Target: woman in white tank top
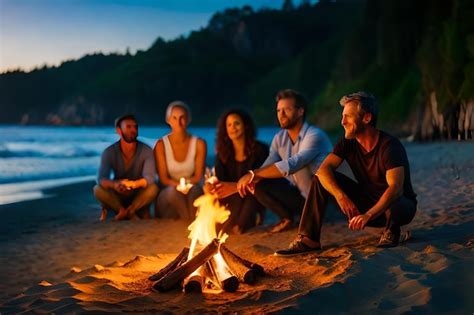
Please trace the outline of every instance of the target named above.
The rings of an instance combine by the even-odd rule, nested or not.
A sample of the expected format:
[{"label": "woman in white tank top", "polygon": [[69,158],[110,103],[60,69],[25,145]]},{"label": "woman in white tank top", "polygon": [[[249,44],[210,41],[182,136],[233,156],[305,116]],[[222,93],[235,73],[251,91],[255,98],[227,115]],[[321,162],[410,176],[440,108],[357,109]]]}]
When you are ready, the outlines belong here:
[{"label": "woman in white tank top", "polygon": [[[189,220],[194,220],[196,210],[193,205],[194,200],[203,193],[201,184],[204,173],[206,153],[207,150],[205,141],[188,133],[187,126],[191,119],[189,109],[186,104],[180,101],[175,101],[168,105],[166,113],[166,122],[171,126],[171,133],[158,140],[154,149],[155,161],[161,189],[156,202],[155,209],[155,216],[163,218],[179,218]],[[185,179],[186,183],[193,185],[189,191],[185,193],[176,189],[179,184],[181,177]]]}]

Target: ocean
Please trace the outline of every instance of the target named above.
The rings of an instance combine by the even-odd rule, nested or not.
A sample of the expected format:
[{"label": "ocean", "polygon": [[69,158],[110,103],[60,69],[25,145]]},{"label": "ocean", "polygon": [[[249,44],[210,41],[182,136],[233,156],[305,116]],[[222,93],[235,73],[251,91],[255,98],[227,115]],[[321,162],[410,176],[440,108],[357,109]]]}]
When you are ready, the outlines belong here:
[{"label": "ocean", "polygon": [[[95,179],[100,160],[100,155],[106,147],[119,139],[113,127],[64,127],[42,126],[0,126],[0,205],[45,197],[41,191],[45,189],[73,183]],[[209,167],[213,165],[215,157],[214,149],[216,128],[212,127],[197,127],[188,129],[193,134],[202,138],[207,142],[208,152],[206,163]],[[153,148],[157,139],[168,133],[170,128],[163,126],[139,126],[139,139]],[[258,139],[269,145],[274,134],[278,131],[279,127],[263,127],[258,129]]]}]

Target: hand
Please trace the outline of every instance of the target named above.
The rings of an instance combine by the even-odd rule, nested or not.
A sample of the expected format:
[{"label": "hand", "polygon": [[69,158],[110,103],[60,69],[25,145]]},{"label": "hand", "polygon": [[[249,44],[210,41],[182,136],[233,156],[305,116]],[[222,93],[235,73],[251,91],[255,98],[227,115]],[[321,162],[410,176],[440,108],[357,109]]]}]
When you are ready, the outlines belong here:
[{"label": "hand", "polygon": [[126,190],[133,190],[137,188],[136,185],[136,181],[132,180],[125,179],[120,182],[125,186]]},{"label": "hand", "polygon": [[242,196],[242,198],[246,195],[247,191],[247,188],[253,176],[251,174],[247,173],[247,174],[241,177],[237,183],[237,190],[241,198]]},{"label": "hand", "polygon": [[237,190],[236,183],[232,182],[218,182],[215,186],[214,193],[216,193],[217,194],[219,199],[221,199],[229,196],[237,192]]},{"label": "hand", "polygon": [[127,192],[127,187],[121,182],[123,181],[114,181],[113,188],[116,191],[121,194]]},{"label": "hand", "polygon": [[210,183],[206,181],[205,183],[204,181],[203,189],[204,193],[209,194],[214,194],[215,192],[215,185]]},{"label": "hand", "polygon": [[371,217],[369,214],[361,214],[363,215],[358,215],[352,218],[349,222],[349,229],[354,230],[363,230],[368,221],[370,221]]},{"label": "hand", "polygon": [[336,200],[341,210],[348,218],[350,220],[354,217],[360,214],[359,210],[356,206],[348,196],[344,194],[343,194],[338,198]]}]

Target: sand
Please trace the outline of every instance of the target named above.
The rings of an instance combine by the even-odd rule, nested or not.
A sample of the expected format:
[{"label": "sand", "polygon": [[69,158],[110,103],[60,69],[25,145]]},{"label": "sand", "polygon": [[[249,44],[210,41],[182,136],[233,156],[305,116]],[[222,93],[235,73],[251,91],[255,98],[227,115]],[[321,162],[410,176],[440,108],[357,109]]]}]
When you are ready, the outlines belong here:
[{"label": "sand", "polygon": [[167,220],[121,221],[98,222],[99,210],[91,194],[92,182],[71,185],[46,192],[51,198],[1,206],[0,239],[0,314],[26,312],[45,313],[116,312],[207,312],[264,313],[268,312],[333,313],[446,313],[471,314],[474,309],[474,153],[474,143],[458,143],[406,144],[411,165],[413,185],[419,201],[417,216],[407,228],[412,232],[412,239],[393,249],[379,249],[375,247],[381,231],[371,228],[360,232],[350,231],[340,215],[332,211],[323,230],[323,252],[288,258],[273,256],[274,250],[286,247],[296,234],[296,229],[277,234],[270,234],[268,226],[259,227],[243,235],[231,235],[226,242],[227,246],[239,255],[263,265],[268,274],[253,285],[241,285],[236,293],[185,294],[179,291],[160,293],[150,290],[152,283],[146,279],[173,259],[184,246],[188,246],[187,231],[188,222]]}]

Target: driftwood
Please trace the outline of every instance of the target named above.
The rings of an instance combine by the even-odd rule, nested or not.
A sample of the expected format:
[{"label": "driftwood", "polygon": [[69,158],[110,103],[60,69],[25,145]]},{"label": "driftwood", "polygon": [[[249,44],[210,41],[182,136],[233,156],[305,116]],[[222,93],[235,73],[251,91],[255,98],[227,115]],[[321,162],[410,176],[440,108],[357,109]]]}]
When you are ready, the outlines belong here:
[{"label": "driftwood", "polygon": [[246,266],[242,261],[242,259],[238,259],[238,255],[233,254],[233,256],[229,250],[222,250],[222,244],[220,252],[225,261],[234,274],[236,275],[240,282],[243,282],[248,284],[252,284],[256,282],[257,272],[253,269]]},{"label": "driftwood", "polygon": [[189,250],[188,246],[182,249],[182,250],[175,259],[163,268],[157,273],[149,277],[148,279],[152,281],[156,281],[159,280],[166,275],[174,270],[185,262],[186,262],[189,251]]},{"label": "driftwood", "polygon": [[219,275],[219,272],[217,272],[217,263],[214,257],[209,261],[212,268],[215,272],[215,274],[221,288],[225,291],[230,292],[234,292],[238,289],[239,285],[239,281],[237,277],[229,272],[228,275]]},{"label": "driftwood", "polygon": [[218,251],[219,243],[218,239],[215,239],[210,243],[196,255],[192,258],[171,272],[162,277],[160,280],[153,285],[153,288],[161,292],[169,291],[174,288],[182,281],[188,276],[205,263]]},{"label": "driftwood", "polygon": [[186,278],[183,284],[183,288],[185,293],[201,293],[204,282],[204,278],[199,274],[197,274]]},{"label": "driftwood", "polygon": [[240,257],[231,251],[223,244],[220,247],[220,251],[223,257],[225,258],[227,257],[240,264],[246,266],[246,267],[255,271],[256,275],[261,276],[265,275],[265,273],[264,268],[260,265],[259,264],[248,261]]}]

